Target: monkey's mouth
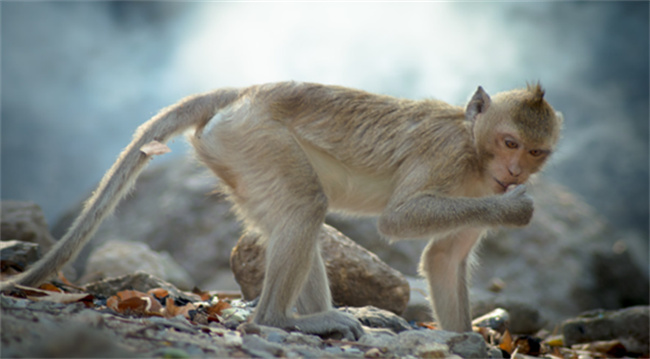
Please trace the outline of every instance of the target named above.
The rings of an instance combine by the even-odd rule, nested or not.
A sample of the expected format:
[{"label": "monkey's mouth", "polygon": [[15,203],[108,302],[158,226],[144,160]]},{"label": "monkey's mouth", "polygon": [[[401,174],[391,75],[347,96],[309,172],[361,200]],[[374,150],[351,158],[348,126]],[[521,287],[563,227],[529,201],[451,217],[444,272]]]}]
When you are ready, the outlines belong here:
[{"label": "monkey's mouth", "polygon": [[500,181],[497,179],[493,177],[493,178],[497,184],[502,188],[499,189],[503,191],[501,192],[506,192],[507,189],[510,184],[505,184]]}]

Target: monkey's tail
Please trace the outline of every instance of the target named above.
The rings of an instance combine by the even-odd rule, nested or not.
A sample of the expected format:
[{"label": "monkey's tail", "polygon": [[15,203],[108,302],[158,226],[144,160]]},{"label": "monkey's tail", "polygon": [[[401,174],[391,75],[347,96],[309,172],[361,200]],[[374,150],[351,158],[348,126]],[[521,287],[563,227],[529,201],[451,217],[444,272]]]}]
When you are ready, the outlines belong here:
[{"label": "monkey's tail", "polygon": [[67,232],[43,258],[32,265],[30,269],[1,283],[0,290],[10,289],[15,284],[34,286],[40,284],[59,271],[69,261],[73,259],[91,238],[101,223],[113,210],[133,186],[137,177],[152,157],[141,151],[142,146],[153,141],[164,143],[188,129],[195,128],[198,135],[216,113],[221,109],[238,99],[241,91],[234,89],[220,89],[211,92],[190,96],[162,110],[155,116],[138,128],[131,143],[125,148],[111,168],[106,173],[95,191],[86,203],[82,211]]}]

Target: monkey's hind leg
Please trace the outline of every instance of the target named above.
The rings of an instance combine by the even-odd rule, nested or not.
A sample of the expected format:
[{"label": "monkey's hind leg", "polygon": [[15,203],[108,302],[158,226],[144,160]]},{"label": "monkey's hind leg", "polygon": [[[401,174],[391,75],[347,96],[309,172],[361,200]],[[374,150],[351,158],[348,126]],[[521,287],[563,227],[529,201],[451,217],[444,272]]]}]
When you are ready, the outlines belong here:
[{"label": "monkey's hind leg", "polygon": [[309,277],[303,287],[296,304],[298,313],[302,315],[323,312],[331,309],[332,298],[325,266],[322,259],[319,246],[316,246],[317,251],[312,263],[312,267],[309,273]]},{"label": "monkey's hind leg", "polygon": [[[351,316],[333,309],[326,274],[318,246],[318,235],[321,230],[327,210],[328,202],[318,178],[307,157],[288,131],[278,126],[273,131],[249,133],[247,138],[229,141],[228,150],[237,154],[236,160],[224,162],[233,178],[237,179],[237,189],[233,199],[245,221],[263,232],[267,238],[266,267],[261,297],[254,318],[255,323],[322,335],[339,332],[345,337],[351,339],[359,338],[363,332],[360,322]],[[297,303],[299,311],[298,315],[292,311]]]}]

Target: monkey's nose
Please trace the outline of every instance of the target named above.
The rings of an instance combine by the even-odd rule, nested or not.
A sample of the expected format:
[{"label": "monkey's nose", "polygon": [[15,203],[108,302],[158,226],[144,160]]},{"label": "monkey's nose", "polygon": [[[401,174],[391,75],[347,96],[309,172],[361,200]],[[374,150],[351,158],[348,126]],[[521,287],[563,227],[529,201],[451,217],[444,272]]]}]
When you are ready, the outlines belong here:
[{"label": "monkey's nose", "polygon": [[511,176],[516,177],[518,177],[521,173],[521,169],[517,166],[510,166],[509,165],[508,170]]}]

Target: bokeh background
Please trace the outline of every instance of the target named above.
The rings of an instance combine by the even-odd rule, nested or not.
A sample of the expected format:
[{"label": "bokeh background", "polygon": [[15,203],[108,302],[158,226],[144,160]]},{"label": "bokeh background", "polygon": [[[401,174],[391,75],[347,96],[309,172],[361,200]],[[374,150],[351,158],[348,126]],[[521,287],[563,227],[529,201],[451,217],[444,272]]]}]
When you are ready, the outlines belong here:
[{"label": "bokeh background", "polygon": [[[462,106],[479,84],[492,94],[540,80],[547,90],[547,99],[565,116],[565,132],[559,148],[545,174],[571,189],[604,215],[618,231],[640,234],[646,249],[648,236],[649,96],[649,2],[427,3],[227,3],[123,2],[4,2],[0,4],[1,58],[1,199],[32,200],[41,205],[50,224],[89,193],[129,140],[135,128],[162,108],[187,95],[223,86],[242,86],[273,81],[294,80],[337,84],[408,98],[434,97]],[[182,139],[174,142],[171,157],[184,155],[189,148]]]}]

